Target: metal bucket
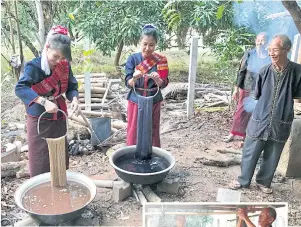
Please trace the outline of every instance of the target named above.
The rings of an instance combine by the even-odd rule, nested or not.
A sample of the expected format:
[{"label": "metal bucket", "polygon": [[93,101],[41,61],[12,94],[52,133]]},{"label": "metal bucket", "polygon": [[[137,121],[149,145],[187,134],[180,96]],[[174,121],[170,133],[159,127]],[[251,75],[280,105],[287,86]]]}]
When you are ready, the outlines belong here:
[{"label": "metal bucket", "polygon": [[111,155],[109,159],[110,163],[115,170],[116,174],[122,179],[127,182],[131,183],[138,184],[148,185],[157,183],[163,180],[168,174],[170,170],[174,167],[175,163],[175,158],[167,151],[161,148],[156,147],[152,147],[153,154],[157,156],[162,157],[168,161],[169,165],[167,168],[161,171],[152,173],[139,173],[131,172],[124,170],[120,168],[116,165],[115,164],[116,159],[126,154],[131,153],[135,153],[136,149],[136,145],[132,145],[134,146],[129,146],[118,149]]},{"label": "metal bucket", "polygon": [[34,219],[43,224],[52,225],[58,225],[58,224],[73,220],[79,216],[84,210],[86,206],[92,202],[96,195],[96,187],[95,183],[91,179],[84,175],[80,173],[67,171],[67,181],[71,181],[79,183],[85,186],[89,189],[91,196],[89,201],[83,207],[69,213],[54,215],[50,215],[34,213],[24,208],[22,201],[23,195],[29,190],[34,187],[43,183],[50,182],[51,178],[50,172],[38,175],[27,180],[16,190],[15,195],[15,202],[21,209],[25,211]]},{"label": "metal bucket", "polygon": [[95,133],[92,133],[91,140],[92,145],[99,145],[100,142],[102,142],[111,136],[111,118],[103,117],[99,118],[89,118],[90,123],[92,128]]}]

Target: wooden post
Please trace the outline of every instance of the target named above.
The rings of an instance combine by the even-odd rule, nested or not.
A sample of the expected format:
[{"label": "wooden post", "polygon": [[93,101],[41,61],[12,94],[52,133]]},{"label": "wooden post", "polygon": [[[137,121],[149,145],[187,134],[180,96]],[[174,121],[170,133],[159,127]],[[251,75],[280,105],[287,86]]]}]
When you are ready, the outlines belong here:
[{"label": "wooden post", "polygon": [[[84,72],[84,87],[85,101],[86,107],[85,105],[85,110],[87,111],[91,111],[91,87],[90,76],[91,76],[90,72],[86,72],[88,71]],[[84,46],[84,50],[87,51],[89,50],[89,40],[88,37],[85,41]]]},{"label": "wooden post", "polygon": [[293,43],[292,50],[291,61],[298,63],[298,53],[300,48],[301,40],[301,36],[300,34],[296,34],[298,35],[295,35]]},{"label": "wooden post", "polygon": [[[293,43],[292,50],[291,61],[301,64],[301,36],[300,34],[296,34],[298,35],[295,35]],[[301,99],[294,99],[295,103],[300,103],[301,101]]]},{"label": "wooden post", "polygon": [[189,79],[187,99],[187,116],[188,118],[192,116],[194,113],[194,105],[195,87],[196,75],[197,65],[198,45],[198,37],[194,37],[191,39],[190,58],[189,75]]}]

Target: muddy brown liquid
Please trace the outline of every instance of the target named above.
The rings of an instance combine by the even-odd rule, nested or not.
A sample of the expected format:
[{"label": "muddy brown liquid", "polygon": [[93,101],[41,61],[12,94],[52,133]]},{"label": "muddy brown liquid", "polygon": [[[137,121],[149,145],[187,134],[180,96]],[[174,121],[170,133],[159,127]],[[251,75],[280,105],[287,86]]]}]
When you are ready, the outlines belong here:
[{"label": "muddy brown liquid", "polygon": [[90,199],[91,195],[89,189],[83,185],[77,182],[69,181],[65,187],[52,187],[51,182],[47,182],[39,185],[27,191],[22,199],[22,203],[25,208],[30,211],[35,213],[42,214],[52,215],[63,214],[71,212],[85,206]]}]

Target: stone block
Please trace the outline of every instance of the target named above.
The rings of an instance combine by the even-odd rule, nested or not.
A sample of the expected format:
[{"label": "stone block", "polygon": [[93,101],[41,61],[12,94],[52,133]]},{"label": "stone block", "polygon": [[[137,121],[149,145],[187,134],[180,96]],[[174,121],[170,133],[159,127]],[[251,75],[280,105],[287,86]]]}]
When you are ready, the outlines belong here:
[{"label": "stone block", "polygon": [[278,172],[282,175],[288,177],[301,177],[301,119],[294,119],[290,136],[284,147],[277,169]]},{"label": "stone block", "polygon": [[2,163],[9,162],[17,162],[21,160],[20,152],[18,152],[18,150],[15,144],[10,145],[12,146],[7,146],[6,152],[2,152],[1,155],[1,161]]},{"label": "stone block", "polygon": [[130,183],[125,182],[122,184],[114,184],[113,188],[112,197],[113,201],[116,203],[117,203],[124,200],[132,195],[132,188]]},{"label": "stone block", "polygon": [[219,187],[216,201],[219,202],[240,202],[241,194],[241,192],[239,191],[232,190],[228,189],[220,188]]},{"label": "stone block", "polygon": [[179,183],[180,178],[177,178],[173,179],[165,179],[159,183],[157,185],[157,190],[158,192],[162,192],[172,194],[179,194],[180,188],[181,188],[180,181]]}]

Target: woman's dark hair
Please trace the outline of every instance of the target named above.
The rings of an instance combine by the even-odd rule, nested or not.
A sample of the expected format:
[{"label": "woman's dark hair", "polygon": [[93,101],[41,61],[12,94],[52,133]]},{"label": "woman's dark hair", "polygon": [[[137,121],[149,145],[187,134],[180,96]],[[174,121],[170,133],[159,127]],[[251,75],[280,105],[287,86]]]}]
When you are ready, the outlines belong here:
[{"label": "woman's dark hair", "polygon": [[152,24],[148,24],[146,25],[142,28],[142,32],[141,35],[140,40],[145,36],[152,36],[157,44],[158,40],[158,34],[156,29],[155,26],[151,25]]},{"label": "woman's dark hair", "polygon": [[71,45],[71,40],[69,36],[61,34],[59,34],[55,33],[51,35],[48,40],[49,48],[56,49],[60,49],[62,52],[64,56],[68,61],[72,61],[71,50],[70,43]]}]

